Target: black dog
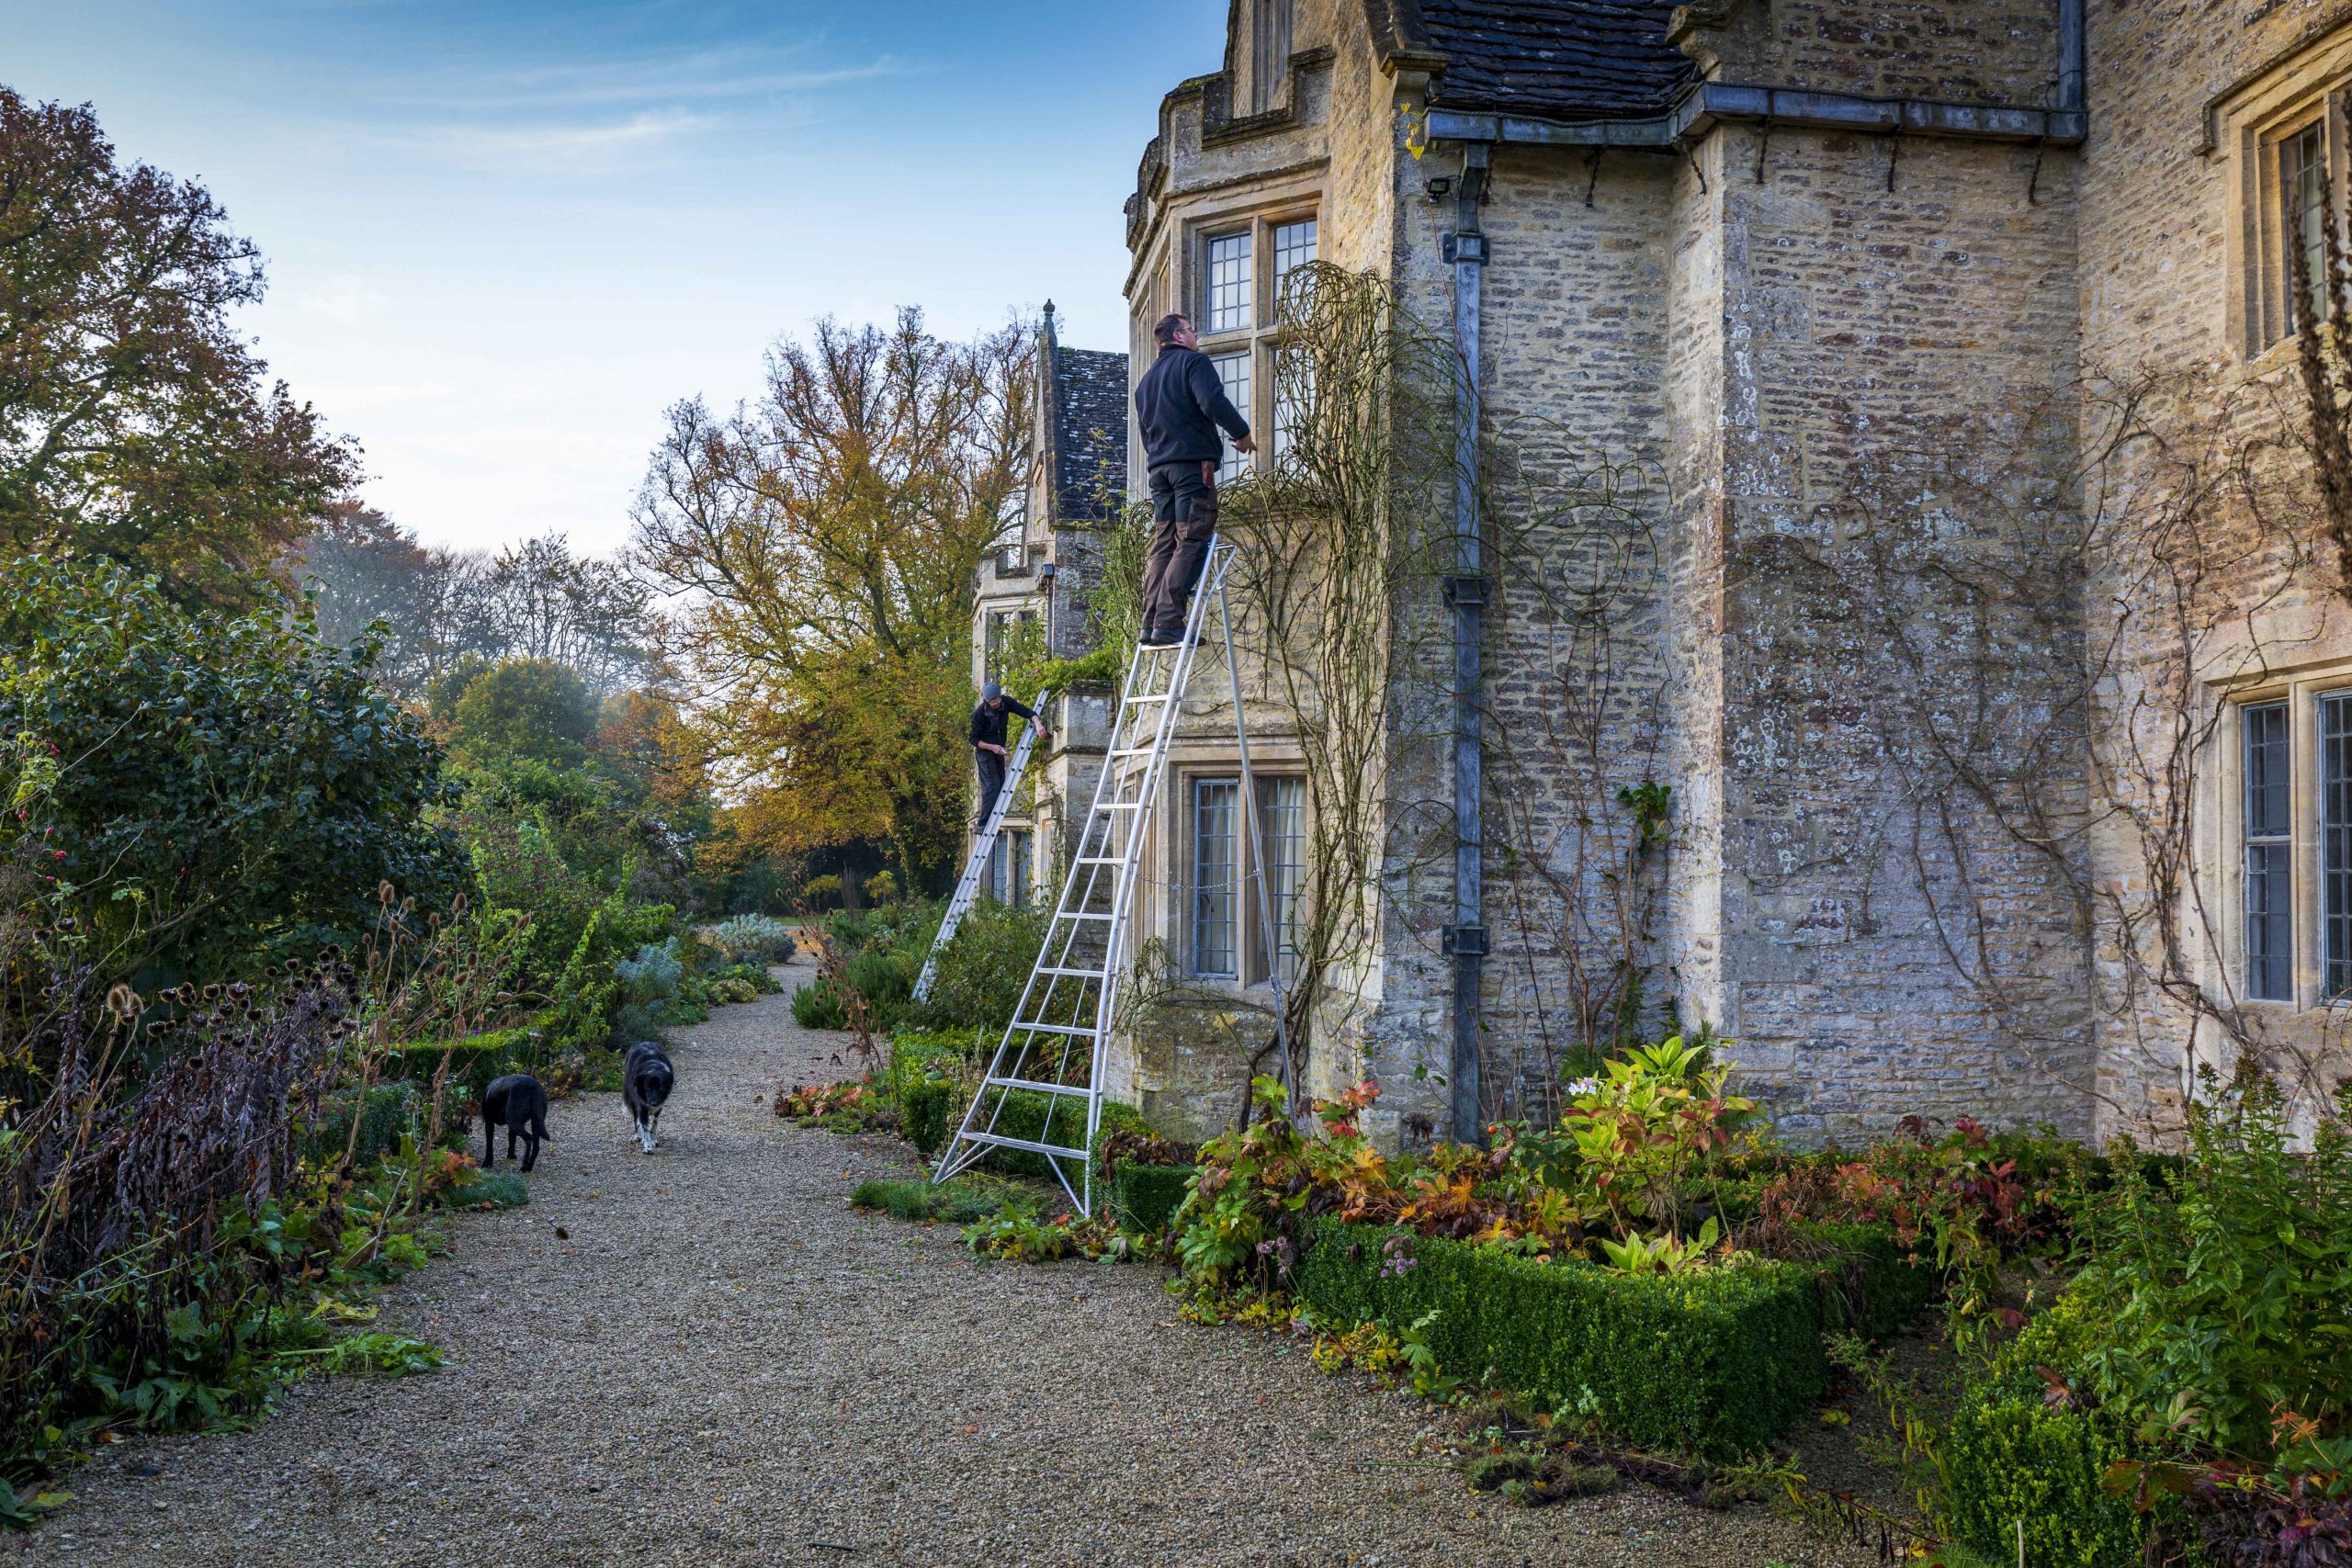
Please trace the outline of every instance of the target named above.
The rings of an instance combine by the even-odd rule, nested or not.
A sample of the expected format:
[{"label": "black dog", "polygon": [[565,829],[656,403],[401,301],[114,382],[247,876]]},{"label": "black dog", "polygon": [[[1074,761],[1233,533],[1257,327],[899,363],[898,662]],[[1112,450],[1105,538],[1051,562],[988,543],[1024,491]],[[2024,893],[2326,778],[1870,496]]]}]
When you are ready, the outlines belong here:
[{"label": "black dog", "polygon": [[545,1120],[548,1100],[543,1087],[536,1077],[522,1073],[497,1077],[486,1088],[481,1103],[485,1134],[485,1150],[481,1164],[486,1169],[494,1164],[495,1133],[499,1125],[507,1127],[507,1158],[513,1159],[518,1136],[526,1145],[520,1167],[526,1173],[533,1168],[542,1143],[549,1140]]},{"label": "black dog", "polygon": [[623,1101],[630,1112],[644,1153],[650,1155],[656,1146],[655,1130],[662,1108],[674,1088],[674,1068],[659,1043],[641,1042],[630,1047],[624,1061]]}]

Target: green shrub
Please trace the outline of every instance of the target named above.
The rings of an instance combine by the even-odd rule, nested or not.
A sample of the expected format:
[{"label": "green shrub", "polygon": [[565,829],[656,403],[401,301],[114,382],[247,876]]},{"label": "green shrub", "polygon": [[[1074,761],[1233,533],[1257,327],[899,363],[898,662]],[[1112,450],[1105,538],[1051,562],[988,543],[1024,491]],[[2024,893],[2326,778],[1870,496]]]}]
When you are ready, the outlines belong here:
[{"label": "green shrub", "polygon": [[939,953],[929,998],[908,1009],[908,1021],[932,1030],[973,1027],[999,1035],[1010,1023],[1044,940],[1048,916],[1045,911],[1013,908],[992,902],[978,904],[966,915],[951,942]]},{"label": "green shrub", "polygon": [[454,1110],[458,1090],[477,1103],[491,1081],[507,1073],[537,1073],[542,1036],[535,1026],[491,1032],[455,1042],[414,1042],[390,1046],[379,1068],[386,1080],[397,1078],[429,1086],[446,1056],[449,1064],[444,1100]]},{"label": "green shrub", "polygon": [[1941,1282],[1934,1267],[1900,1243],[1891,1224],[1807,1223],[1793,1227],[1802,1238],[1826,1250],[1818,1266],[1824,1291],[1826,1322],[1870,1339],[1880,1339],[1910,1325],[1933,1299]]},{"label": "green shrub", "polygon": [[[2345,1332],[2346,1302],[2352,1297],[2352,1136],[2333,1118],[2322,1122],[2306,1151],[2299,1151],[2276,1086],[2250,1077],[2216,1098],[2188,1107],[2189,1158],[2153,1179],[2140,1162],[2118,1162],[2109,1189],[2075,1203],[2075,1233],[2084,1267],[2069,1289],[2091,1331],[2074,1359],[2059,1363],[2077,1378],[2086,1398],[2124,1427],[2163,1427],[2175,1458],[2262,1454],[2269,1450],[2275,1416],[2288,1410],[2333,1430],[2352,1418],[2352,1335]],[[2175,1395],[2196,1391],[2187,1411],[2174,1410]]]},{"label": "green shrub", "polygon": [[458,1209],[503,1209],[524,1206],[529,1201],[526,1180],[515,1171],[501,1169],[477,1169],[469,1178],[439,1190],[435,1200],[444,1207]]},{"label": "green shrub", "polygon": [[848,1010],[831,976],[820,975],[801,987],[792,997],[790,1007],[794,1020],[803,1027],[817,1030],[838,1031],[849,1028]]},{"label": "green shrub", "polygon": [[[901,1126],[910,1141],[927,1157],[937,1156],[962,1120],[970,1103],[969,1093],[950,1081],[924,1078],[910,1085],[899,1094]],[[1007,1136],[1043,1143],[1048,1101],[1055,1098],[1032,1091],[1007,1090],[994,1130]],[[1023,1150],[995,1149],[980,1162],[979,1169],[1052,1179],[1053,1171],[1046,1156]],[[1148,1132],[1140,1112],[1122,1102],[1104,1101],[1097,1138],[1117,1131]],[[1073,1129],[1082,1127],[1084,1102],[1065,1098],[1053,1117],[1054,1142],[1073,1141]]]},{"label": "green shrub", "polygon": [[955,1077],[960,1070],[976,1064],[980,1055],[994,1043],[978,1030],[921,1031],[902,1027],[894,1033],[889,1062],[884,1072],[883,1091],[895,1098],[925,1077]]},{"label": "green shrub", "polygon": [[924,1180],[870,1180],[862,1183],[853,1191],[850,1201],[854,1207],[884,1211],[907,1221],[940,1221],[965,1225],[998,1214],[1004,1207],[1003,1197],[952,1181],[936,1187]]},{"label": "green shrub", "polygon": [[1312,1224],[1310,1244],[1292,1273],[1298,1299],[1332,1322],[1413,1324],[1436,1314],[1427,1331],[1429,1344],[1447,1373],[1507,1388],[1641,1446],[1727,1459],[1753,1452],[1784,1431],[1818,1397],[1826,1377],[1817,1277],[1804,1266],[1773,1262],[1634,1277],[1580,1263],[1544,1263],[1497,1248],[1324,1220]]},{"label": "green shrub", "polygon": [[1113,1216],[1122,1224],[1133,1229],[1156,1233],[1165,1229],[1188,1196],[1191,1183],[1200,1168],[1196,1166],[1171,1167],[1145,1165],[1128,1161],[1120,1163],[1106,1185],[1105,1196]]},{"label": "green shrub", "polygon": [[341,1089],[328,1096],[302,1141],[302,1157],[321,1164],[340,1159],[349,1146],[356,1168],[364,1168],[397,1147],[402,1135],[422,1135],[425,1121],[423,1095],[414,1084],[402,1080],[375,1084],[368,1089],[356,1145],[351,1142],[353,1112],[358,1099],[356,1089]]},{"label": "green shrub", "polygon": [[757,965],[787,962],[797,949],[789,923],[780,919],[758,914],[743,914],[718,923],[708,934],[711,944],[726,963]]},{"label": "green shrub", "polygon": [[373,682],[369,643],[342,649],[320,640],[311,611],[275,590],[244,609],[191,610],[175,601],[157,579],[71,554],[9,558],[0,609],[0,785],[16,808],[0,818],[0,858],[23,866],[37,850],[58,911],[74,916],[88,955],[132,953],[164,974],[228,977],[289,954],[306,958],[330,939],[353,940],[379,917],[378,889],[386,881],[426,908],[442,907],[465,866],[455,840],[432,819],[451,794],[440,776],[440,753],[420,720]]},{"label": "green shrub", "polygon": [[907,1009],[914,979],[919,972],[921,959],[884,946],[869,946],[845,962],[840,977],[865,997],[867,1005],[869,1026],[879,1032],[893,1028]]},{"label": "green shrub", "polygon": [[952,1082],[927,1078],[910,1085],[899,1094],[901,1128],[906,1137],[927,1158],[935,1157],[943,1148],[955,1121],[962,1115],[966,1100]]},{"label": "green shrub", "polygon": [[2014,1559],[2018,1520],[2023,1520],[2026,1560],[2043,1568],[2139,1568],[2153,1521],[2136,1509],[2130,1496],[2109,1496],[2102,1484],[2107,1466],[2130,1456],[2107,1425],[2089,1412],[2048,1409],[2039,1395],[1962,1402],[1945,1437],[1940,1466],[1946,1500],[1960,1541],[1998,1562]]}]

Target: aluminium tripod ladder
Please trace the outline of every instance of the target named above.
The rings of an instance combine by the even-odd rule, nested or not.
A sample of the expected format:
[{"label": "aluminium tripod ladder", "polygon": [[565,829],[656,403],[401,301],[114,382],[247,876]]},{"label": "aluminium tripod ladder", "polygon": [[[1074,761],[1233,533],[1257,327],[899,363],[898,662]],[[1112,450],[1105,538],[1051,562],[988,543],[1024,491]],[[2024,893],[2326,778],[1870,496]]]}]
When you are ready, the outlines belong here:
[{"label": "aluminium tripod ladder", "polygon": [[[1043,943],[1012,1021],[932,1179],[944,1182],[1001,1147],[1042,1156],[1080,1214],[1091,1214],[1091,1147],[1100,1125],[1105,1043],[1114,1026],[1140,866],[1175,728],[1212,600],[1219,618],[1238,745],[1241,812],[1249,825],[1250,864],[1236,886],[1262,875],[1262,846],[1226,589],[1235,548],[1214,536],[1180,639],[1173,644],[1138,647],[1130,661],[1095,793]],[[1017,1093],[1043,1100],[1043,1117],[1033,1136],[1004,1130],[1004,1113]],[[1276,1043],[1286,1084],[1291,1075],[1278,963],[1272,963]],[[1275,954],[1272,915],[1261,884],[1257,904],[1264,952]]]},{"label": "aluminium tripod ladder", "polygon": [[[910,996],[917,1001],[927,1000],[940,956],[978,897],[987,872],[988,863],[1026,767],[1036,735],[1035,724],[1026,719],[1021,725],[1021,737],[1007,764],[1002,783],[979,830]],[[1043,709],[1046,694],[1041,692],[1034,707]]]}]

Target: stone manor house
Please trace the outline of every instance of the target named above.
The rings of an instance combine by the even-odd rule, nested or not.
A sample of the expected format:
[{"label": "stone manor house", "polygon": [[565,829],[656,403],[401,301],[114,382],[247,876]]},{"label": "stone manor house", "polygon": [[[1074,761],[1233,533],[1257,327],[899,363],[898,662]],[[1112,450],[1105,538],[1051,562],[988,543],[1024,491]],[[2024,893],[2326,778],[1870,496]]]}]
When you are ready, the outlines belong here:
[{"label": "stone manor house", "polygon": [[[1377,891],[1376,938],[1308,1066],[1318,1091],[1377,1071],[1390,1134],[1466,1134],[1594,1015],[1589,998],[1635,974],[1643,1028],[1709,1023],[1786,1131],[1820,1138],[1920,1115],[2161,1134],[2203,1063],[2251,1049],[2301,1064],[2307,1095],[2342,1077],[2331,1023],[2352,987],[2352,626],[2335,557],[2294,513],[2199,490],[2183,439],[2222,449],[2297,431],[2297,260],[2324,269],[2324,223],[2352,167],[2352,0],[1233,0],[1223,62],[1168,92],[1126,210],[1132,333],[1125,355],[1064,350],[1046,321],[1029,506],[978,582],[977,661],[1017,616],[1039,615],[1057,653],[1084,652],[1102,519],[1143,481],[1125,403],[1161,312],[1183,309],[1264,441],[1227,474],[1285,460],[1274,390],[1283,276],[1315,259],[1377,276],[1467,367],[1486,430],[1543,430],[1520,470],[1566,497],[1568,447],[1641,480],[1570,528],[1464,490],[1453,560],[1393,607],[1444,647],[1445,691],[1398,694],[1384,807],[1393,823],[1451,823],[1453,847],[1395,867]],[[1272,970],[1249,900],[1296,886],[1306,832],[1298,725],[1261,724],[1265,877],[1242,879],[1229,713],[1202,704],[1171,765],[1138,927],[1180,986],[1122,1044],[1112,1084],[1175,1125],[1230,1120],[1248,1064],[1230,1026]],[[1003,895],[1052,897],[1059,827],[1091,793],[1106,699],[1062,697],[1030,811],[999,852]],[[1608,628],[1564,614],[1562,592],[1603,546],[1620,563]],[[1663,786],[1664,823],[1628,827],[1620,791]],[[2300,505],[2307,476],[2274,446],[2264,482]],[[2117,443],[2119,407],[2174,435]]]}]

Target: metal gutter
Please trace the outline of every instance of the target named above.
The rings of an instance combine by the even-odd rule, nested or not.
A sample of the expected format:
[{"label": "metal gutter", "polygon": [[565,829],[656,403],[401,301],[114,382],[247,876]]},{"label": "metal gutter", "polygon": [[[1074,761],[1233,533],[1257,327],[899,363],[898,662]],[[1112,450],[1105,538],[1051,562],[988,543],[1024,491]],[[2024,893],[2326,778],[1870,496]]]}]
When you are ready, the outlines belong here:
[{"label": "metal gutter", "polygon": [[1478,214],[1490,166],[1491,146],[1475,139],[1464,151],[1464,170],[1457,185],[1454,231],[1443,236],[1444,256],[1453,268],[1453,325],[1464,388],[1456,434],[1455,537],[1452,571],[1442,581],[1443,597],[1453,612],[1454,652],[1453,752],[1455,839],[1455,894],[1453,920],[1444,933],[1443,948],[1453,963],[1451,1133],[1456,1143],[1484,1143],[1480,1077],[1482,971],[1488,942],[1483,915],[1482,799],[1483,614],[1487,600],[1478,483],[1482,357],[1482,277],[1488,249]]},{"label": "metal gutter", "polygon": [[[1654,118],[1570,122],[1505,114],[1484,114],[1433,108],[1427,118],[1430,140],[1667,151],[1724,121],[1770,122],[1775,130],[1799,128],[1921,135],[2073,146],[2086,139],[2088,115],[2081,107],[2043,107],[1951,103],[1916,98],[1883,98],[1775,87],[1705,83],[1693,86],[1669,112]],[[2062,102],[2070,71],[2077,91],[2082,79],[2079,48],[2061,50]]]}]

